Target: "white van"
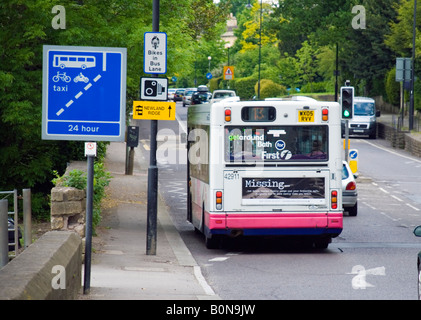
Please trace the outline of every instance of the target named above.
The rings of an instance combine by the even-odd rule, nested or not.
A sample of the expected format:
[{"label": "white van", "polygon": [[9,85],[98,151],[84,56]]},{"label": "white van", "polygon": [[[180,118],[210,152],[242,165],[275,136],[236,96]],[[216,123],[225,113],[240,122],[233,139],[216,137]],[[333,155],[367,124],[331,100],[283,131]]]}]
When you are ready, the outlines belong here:
[{"label": "white van", "polygon": [[[376,111],[375,104],[375,100],[371,98],[365,97],[354,97],[354,110],[352,119],[348,120],[349,134],[351,136],[367,136],[371,139],[376,139],[376,117],[380,117],[380,111]],[[345,122],[346,121],[342,120],[342,137],[345,133]]]}]

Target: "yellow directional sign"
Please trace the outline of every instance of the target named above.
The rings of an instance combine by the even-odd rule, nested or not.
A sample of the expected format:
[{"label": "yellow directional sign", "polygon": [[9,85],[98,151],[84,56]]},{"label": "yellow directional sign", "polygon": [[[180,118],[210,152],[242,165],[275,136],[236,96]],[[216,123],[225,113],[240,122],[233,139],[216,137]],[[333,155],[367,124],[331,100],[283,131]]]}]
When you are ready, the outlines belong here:
[{"label": "yellow directional sign", "polygon": [[175,120],[176,106],[176,102],[148,101],[133,101],[133,119],[148,120]]}]

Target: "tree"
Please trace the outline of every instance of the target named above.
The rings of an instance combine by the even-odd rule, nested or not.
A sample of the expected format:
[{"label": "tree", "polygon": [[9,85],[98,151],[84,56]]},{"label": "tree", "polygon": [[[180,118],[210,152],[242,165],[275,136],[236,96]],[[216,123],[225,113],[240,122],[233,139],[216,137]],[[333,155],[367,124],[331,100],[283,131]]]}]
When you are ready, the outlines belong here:
[{"label": "tree", "polygon": [[[42,52],[44,44],[55,45],[62,45],[114,47],[124,47],[128,48],[127,91],[127,110],[131,109],[132,100],[138,99],[139,79],[142,74],[143,32],[152,30],[152,1],[106,0],[102,1],[92,0],[75,1],[71,0],[40,0],[36,1],[4,0],[0,3],[0,181],[0,189],[4,190],[32,188],[34,193],[39,192],[49,193],[54,169],[62,174],[68,161],[84,155],[80,152],[82,143],[73,141],[41,141],[42,87]],[[160,27],[162,31],[167,31],[169,41],[168,72],[174,72],[186,64],[190,47],[185,45],[189,29],[186,23],[193,0],[180,0],[176,2],[169,0],[161,0],[160,12],[166,18],[161,20]],[[57,13],[52,13],[52,9],[56,4],[65,7],[65,29],[55,29],[51,23]]]},{"label": "tree", "polygon": [[262,3],[262,9],[259,2],[255,2],[250,9],[251,19],[243,23],[244,29],[240,42],[242,46],[241,52],[258,48],[259,43],[263,46],[267,44],[274,43],[276,40],[275,34],[270,32],[272,30],[265,28],[265,19],[269,16],[268,12],[269,12],[271,8],[270,4],[266,3]]},{"label": "tree", "polygon": [[297,64],[299,71],[300,78],[303,80],[303,83],[307,83],[315,81],[316,75],[316,59],[317,50],[314,46],[310,45],[308,41],[304,41],[301,48],[297,51],[296,55],[297,59]]},{"label": "tree", "polygon": [[390,22],[395,20],[396,12],[394,8],[395,0],[384,0],[380,1],[374,0],[365,0],[366,24],[366,29],[355,29],[353,28],[349,30],[348,41],[342,44],[342,60],[346,69],[360,82],[364,85],[364,92],[360,93],[366,95],[373,91],[375,81],[379,81],[383,82],[385,75],[394,63],[394,56],[389,47],[385,44],[384,40],[390,29]]}]

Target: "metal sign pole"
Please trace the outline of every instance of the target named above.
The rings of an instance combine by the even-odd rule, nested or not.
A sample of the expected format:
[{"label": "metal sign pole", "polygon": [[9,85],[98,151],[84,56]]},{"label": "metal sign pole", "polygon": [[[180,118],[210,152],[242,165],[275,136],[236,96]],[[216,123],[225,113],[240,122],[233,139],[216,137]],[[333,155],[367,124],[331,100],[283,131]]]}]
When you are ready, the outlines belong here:
[{"label": "metal sign pole", "polygon": [[348,162],[349,154],[349,120],[345,120],[345,161]]},{"label": "metal sign pole", "polygon": [[[147,234],[146,255],[156,255],[157,223],[157,208],[158,186],[158,171],[156,158],[157,142],[156,140],[158,124],[158,120],[151,120],[150,152],[150,164],[148,170],[148,194],[147,217]],[[159,32],[159,0],[153,0],[153,14],[152,25],[153,32]],[[158,77],[155,73],[153,77]]]},{"label": "metal sign pole", "polygon": [[85,155],[87,155],[87,178],[86,199],[86,203],[85,240],[85,251],[84,274],[84,285],[83,294],[89,294],[90,289],[91,267],[92,236],[92,228],[93,206],[93,196],[94,164],[94,160],[96,153],[96,143],[92,152],[93,153],[87,154],[88,145],[93,147],[93,143],[85,143]]}]

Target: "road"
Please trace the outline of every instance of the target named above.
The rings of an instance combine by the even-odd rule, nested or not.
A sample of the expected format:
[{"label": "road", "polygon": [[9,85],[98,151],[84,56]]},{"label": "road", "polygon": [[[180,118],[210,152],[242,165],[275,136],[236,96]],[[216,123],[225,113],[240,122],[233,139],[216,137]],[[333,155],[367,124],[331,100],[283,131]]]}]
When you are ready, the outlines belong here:
[{"label": "road", "polygon": [[[390,148],[387,141],[381,140],[351,139],[351,148],[358,150],[358,196],[359,211],[356,217],[344,215],[344,229],[340,236],[334,239],[327,250],[308,249],[273,239],[253,239],[228,241],[222,249],[210,250],[205,248],[203,236],[196,234],[186,219],[186,152],[183,144],[179,144],[179,135],[185,130],[186,108],[177,102],[177,122],[160,121],[158,135],[159,145],[157,155],[159,170],[159,189],[166,202],[175,225],[189,249],[200,266],[206,279],[216,293],[223,299],[275,300],[280,299],[339,299],[362,300],[370,299],[401,300],[417,299],[417,280],[416,257],[421,248],[421,239],[415,237],[412,232],[415,226],[421,223],[421,159],[413,157],[403,151]],[[140,134],[142,153],[148,152],[149,126],[142,122]]]}]

